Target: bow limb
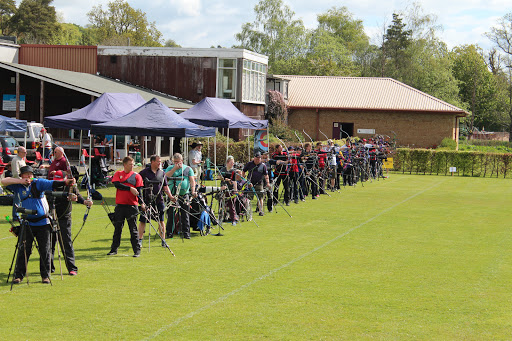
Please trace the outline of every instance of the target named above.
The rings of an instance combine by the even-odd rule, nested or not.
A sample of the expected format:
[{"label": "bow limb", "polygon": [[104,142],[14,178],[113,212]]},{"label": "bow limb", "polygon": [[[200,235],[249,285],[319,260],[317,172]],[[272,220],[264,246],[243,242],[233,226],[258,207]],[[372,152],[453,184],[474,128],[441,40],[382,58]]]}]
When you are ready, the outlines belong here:
[{"label": "bow limb", "polygon": [[303,143],[299,137],[296,130],[295,132],[294,130],[294,133],[297,138],[301,144],[302,148],[304,148],[304,144]]},{"label": "bow limb", "polygon": [[328,140],[329,140],[328,136],[325,134],[319,129],[319,132]]},{"label": "bow limb", "polygon": [[312,138],[306,133],[304,129],[303,128],[303,132],[311,141],[312,144],[314,142]]}]

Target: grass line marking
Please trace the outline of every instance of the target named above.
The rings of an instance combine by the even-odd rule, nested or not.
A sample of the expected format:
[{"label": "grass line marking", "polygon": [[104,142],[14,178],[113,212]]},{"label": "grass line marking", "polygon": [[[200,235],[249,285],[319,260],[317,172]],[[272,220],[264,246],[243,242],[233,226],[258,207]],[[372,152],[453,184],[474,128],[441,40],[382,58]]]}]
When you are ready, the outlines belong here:
[{"label": "grass line marking", "polygon": [[168,329],[179,324],[184,321],[191,318],[200,313],[224,301],[230,297],[240,292],[246,288],[262,280],[267,278],[277,272],[292,265],[297,262],[329,245],[374,220],[406,202],[440,185],[447,180],[443,180],[435,184],[414,194],[411,196],[385,209],[371,218],[348,230],[332,239],[313,249],[278,267],[259,277],[224,295],[196,310],[186,315],[179,318],[167,325],[162,327],[152,335],[144,340],[149,340],[155,338]]}]

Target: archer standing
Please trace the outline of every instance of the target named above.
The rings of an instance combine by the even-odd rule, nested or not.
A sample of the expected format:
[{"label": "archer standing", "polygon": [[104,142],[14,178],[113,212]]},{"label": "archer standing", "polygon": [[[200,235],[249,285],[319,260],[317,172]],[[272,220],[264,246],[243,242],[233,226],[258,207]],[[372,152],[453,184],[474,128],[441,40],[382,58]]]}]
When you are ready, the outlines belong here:
[{"label": "archer standing", "polygon": [[[264,186],[270,188],[267,166],[261,161],[261,152],[255,152],[253,160],[249,162],[244,166],[242,176],[247,178],[250,182],[253,189],[256,194],[257,198],[257,206],[259,211],[259,215],[262,216],[264,215],[263,203],[264,195]],[[249,193],[251,200],[254,193]]]},{"label": "archer standing", "polygon": [[29,166],[25,166],[20,169],[21,178],[8,178],[2,179],[1,183],[14,193],[14,204],[29,210],[35,210],[36,214],[27,216],[29,231],[25,231],[24,242],[18,251],[13,283],[18,285],[26,274],[26,267],[32,251],[32,245],[35,237],[38,243],[40,258],[40,272],[43,283],[50,284],[49,276],[50,274],[50,241],[51,229],[49,217],[49,208],[44,192],[56,189],[61,189],[64,185],[72,185],[75,183],[74,179],[69,179],[64,182],[60,181],[52,181],[44,179],[33,179],[33,169]]},{"label": "archer standing", "polygon": [[[143,186],[143,181],[141,176],[133,171],[134,163],[134,159],[128,156],[123,159],[123,170],[117,171],[112,178],[112,182],[116,188],[116,207],[114,213],[114,229],[113,239],[110,252],[106,255],[116,255],[120,244],[124,221],[126,220],[128,224],[130,233],[130,239],[134,253],[133,257],[138,257],[140,254],[140,247],[138,243],[138,234],[136,221],[138,210],[139,197]],[[145,210],[144,203],[140,207]]]},{"label": "archer standing", "polygon": [[[162,239],[162,245],[165,246],[165,238],[164,209],[165,207],[163,199],[162,191],[166,193],[172,201],[174,198],[169,189],[166,177],[164,172],[160,167],[161,163],[161,159],[159,155],[152,155],[150,158],[150,166],[138,173],[146,184],[143,193],[143,200],[149,210],[146,211],[146,216],[141,214],[139,219],[138,242],[141,249],[142,245],[142,240],[144,235],[146,224],[152,218],[158,221],[159,225],[159,233]],[[151,217],[151,212],[152,208],[156,212],[156,216]]]},{"label": "archer standing", "polygon": [[[181,232],[184,239],[190,239],[190,221],[189,217],[190,211],[190,194],[195,197],[197,196],[196,189],[196,184],[194,174],[192,168],[183,164],[183,156],[179,153],[175,153],[173,156],[173,166],[170,166],[165,170],[166,176],[172,178],[173,188],[174,195],[178,195],[178,204],[181,210],[180,215]],[[171,230],[168,235],[172,238],[174,232],[174,209],[170,211],[167,224],[171,225],[167,227],[168,232],[170,226]]]},{"label": "archer standing", "polygon": [[[274,203],[277,203],[279,196],[279,187],[282,181],[284,192],[284,201],[287,206],[289,206],[290,198],[290,189],[288,169],[288,165],[276,165],[275,171],[276,171],[275,177],[274,190]],[[288,161],[288,156],[287,152],[283,151],[283,147],[279,144],[278,144],[275,151],[272,156],[272,159],[279,161]]]},{"label": "archer standing", "polygon": [[[76,186],[72,186],[67,189],[70,195],[66,198],[60,197],[55,197],[55,207],[60,230],[60,234],[57,233],[52,239],[51,254],[51,272],[55,272],[54,261],[55,245],[58,237],[65,258],[65,263],[70,276],[76,276],[78,269],[75,263],[75,257],[71,231],[72,223],[71,215],[72,209],[71,201],[76,201],[80,204],[85,204],[89,209],[93,203],[92,200],[83,198],[78,191]],[[66,180],[65,174],[60,170],[53,174],[53,180],[60,181]]]}]

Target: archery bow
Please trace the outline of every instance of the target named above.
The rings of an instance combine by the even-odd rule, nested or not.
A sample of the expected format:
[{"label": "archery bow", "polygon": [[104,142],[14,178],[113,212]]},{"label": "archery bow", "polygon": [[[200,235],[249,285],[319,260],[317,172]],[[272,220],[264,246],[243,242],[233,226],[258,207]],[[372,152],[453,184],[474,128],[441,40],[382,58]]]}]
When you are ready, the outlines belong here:
[{"label": "archery bow", "polygon": [[325,136],[326,139],[329,140],[328,136],[325,134],[319,129],[319,132],[324,136]]},{"label": "archery bow", "polygon": [[311,141],[312,144],[314,142],[312,138],[306,133],[304,129],[303,128],[303,132]]}]

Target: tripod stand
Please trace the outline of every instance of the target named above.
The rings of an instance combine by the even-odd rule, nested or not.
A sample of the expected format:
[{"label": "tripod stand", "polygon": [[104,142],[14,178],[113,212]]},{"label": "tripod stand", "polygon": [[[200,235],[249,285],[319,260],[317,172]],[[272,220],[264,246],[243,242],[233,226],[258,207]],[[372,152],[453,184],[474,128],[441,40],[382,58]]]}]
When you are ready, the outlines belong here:
[{"label": "tripod stand", "polygon": [[[58,255],[60,272],[61,280],[63,280],[63,276],[61,258],[61,254],[60,249],[62,249],[65,257],[65,263],[68,263],[65,253],[62,241],[62,236],[57,215],[55,203],[55,197],[51,192],[47,192],[46,195],[49,205],[51,209],[51,215],[50,220],[52,228],[51,241],[50,240],[52,250],[51,263],[53,263],[53,238],[57,238],[56,242],[57,246],[57,251]],[[66,196],[70,194],[63,191],[61,196]],[[57,193],[62,193],[60,192],[54,192]]]},{"label": "tripod stand", "polygon": [[[27,219],[28,215],[33,215],[37,213],[35,210],[26,209],[22,207],[16,207],[16,212],[21,214],[20,227],[18,233],[18,238],[13,256],[9,270],[9,272],[6,283],[8,283],[13,265],[14,263],[14,268],[13,277],[15,277],[19,270],[18,268],[19,262],[18,258],[21,257],[21,253],[23,253],[24,261],[24,269],[22,269],[23,273],[27,278],[27,285],[29,285],[29,280],[27,270],[28,263],[28,259],[32,251],[27,254],[27,237],[30,232],[30,248],[32,248],[32,241],[33,241],[40,255],[40,262],[44,263],[39,246]],[[12,291],[13,286],[15,283],[13,278],[10,289]],[[45,266],[49,266],[49,264],[45,264]]]},{"label": "tripod stand", "polygon": [[[150,229],[148,229],[148,252],[150,251],[151,237],[151,227],[154,231],[156,236],[160,237],[162,244],[162,246],[168,249],[173,256],[176,256],[170,248],[165,239],[165,227],[160,224],[159,214],[158,210],[156,206],[156,200],[158,196],[154,194],[152,190],[152,186],[149,188],[151,189],[149,197],[149,205],[146,205],[146,211],[141,213],[147,222],[150,226]],[[157,231],[152,222],[152,218],[153,219],[158,222],[160,231]]]}]

